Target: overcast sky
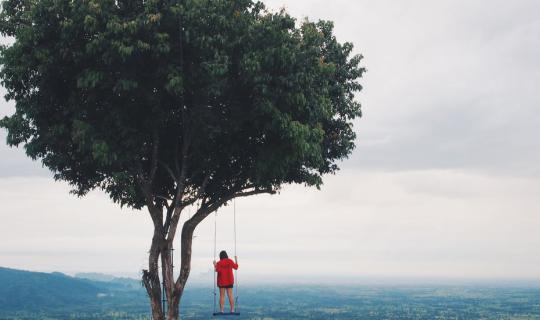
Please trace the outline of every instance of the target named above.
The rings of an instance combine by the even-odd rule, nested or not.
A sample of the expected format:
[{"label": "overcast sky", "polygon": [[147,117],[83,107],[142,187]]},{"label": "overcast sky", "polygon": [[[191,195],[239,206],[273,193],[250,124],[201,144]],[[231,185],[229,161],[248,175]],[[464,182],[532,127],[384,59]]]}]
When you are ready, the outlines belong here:
[{"label": "overcast sky", "polygon": [[[328,176],[321,191],[295,186],[285,187],[280,195],[242,199],[237,202],[238,250],[243,281],[255,283],[263,274],[275,279],[315,280],[357,282],[372,278],[478,278],[540,279],[540,122],[539,118],[540,50],[540,1],[460,0],[417,1],[319,0],[267,0],[266,4],[275,9],[284,6],[294,17],[333,20],[339,40],[354,42],[355,52],[365,55],[364,65],[369,69],[362,82],[366,90],[357,96],[363,105],[364,117],[356,123],[357,148],[336,176]],[[66,185],[52,180],[46,169],[26,158],[22,150],[9,148],[1,143],[0,151],[0,266],[42,271],[87,272],[91,271],[134,276],[146,266],[152,228],[147,213],[118,209],[102,192],[94,192],[82,199],[70,196]],[[193,281],[210,281],[210,267],[213,256],[214,217],[203,222],[196,233],[193,266]],[[232,207],[220,211],[218,222],[218,248],[232,251]],[[1,102],[0,115],[12,114],[14,105]],[[2,129],[0,138],[4,142],[6,134]]]}]

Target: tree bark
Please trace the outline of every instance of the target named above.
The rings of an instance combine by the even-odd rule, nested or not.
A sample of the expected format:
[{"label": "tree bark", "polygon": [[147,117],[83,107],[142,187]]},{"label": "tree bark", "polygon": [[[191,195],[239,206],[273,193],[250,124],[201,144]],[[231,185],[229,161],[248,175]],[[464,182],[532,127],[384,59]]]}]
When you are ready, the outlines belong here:
[{"label": "tree bark", "polygon": [[[191,251],[194,229],[200,223],[201,219],[187,221],[182,227],[181,246],[181,270],[177,282],[174,278],[174,272],[172,264],[172,244],[178,223],[181,207],[174,211],[174,217],[169,230],[165,230],[161,223],[159,210],[153,208],[149,210],[154,222],[154,233],[149,253],[149,261],[148,270],[143,270],[142,281],[150,300],[153,320],[178,320],[180,312],[179,307],[181,297],[191,269]],[[163,298],[166,298],[168,309],[164,310],[162,304]],[[161,259],[161,278],[158,262]],[[163,296],[163,290],[166,294]]]},{"label": "tree bark", "polygon": [[[162,271],[163,287],[165,294],[165,298],[167,302],[168,309],[170,309],[170,304],[173,292],[173,272],[171,256],[171,244],[165,241],[161,249],[161,259]],[[168,310],[163,310],[165,314]]]},{"label": "tree bark", "polygon": [[180,319],[179,314],[179,304],[181,297],[181,293],[179,294],[173,294],[172,299],[170,302],[170,306],[168,312],[168,319],[171,320],[175,320]]},{"label": "tree bark", "polygon": [[160,247],[163,238],[162,233],[158,228],[155,228],[149,255],[149,269],[143,271],[142,281],[147,291],[150,301],[152,313],[152,319],[157,320],[164,320],[161,300],[162,300],[158,261],[160,254]]},{"label": "tree bark", "polygon": [[192,243],[194,231],[199,222],[192,219],[184,223],[181,234],[181,260],[180,273],[175,283],[171,281],[172,291],[169,301],[168,320],[175,320],[179,319],[179,304],[191,270]]},{"label": "tree bark", "polygon": [[[205,210],[201,210],[191,219],[184,223],[181,234],[181,260],[180,273],[175,282],[173,276],[171,248],[173,238],[167,239],[160,228],[156,227],[154,231],[151,248],[149,254],[149,270],[143,270],[143,283],[149,296],[152,310],[152,320],[178,320],[180,312],[179,306],[181,298],[191,270],[191,263],[193,236],[196,226],[212,211]],[[160,282],[158,261],[161,257],[161,279],[163,279],[163,284],[168,307],[167,311],[162,309],[162,283]]]}]

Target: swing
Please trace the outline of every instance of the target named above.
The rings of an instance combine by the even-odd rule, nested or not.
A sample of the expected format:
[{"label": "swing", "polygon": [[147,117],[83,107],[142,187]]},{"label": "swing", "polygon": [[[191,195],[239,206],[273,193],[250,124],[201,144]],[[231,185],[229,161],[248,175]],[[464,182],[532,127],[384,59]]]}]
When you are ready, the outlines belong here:
[{"label": "swing", "polygon": [[215,312],[214,311],[213,316],[240,316],[240,313],[238,312],[225,312],[223,313],[219,312]]},{"label": "swing", "polygon": [[[218,312],[216,308],[217,305],[216,300],[217,296],[216,285],[217,280],[216,277],[216,272],[214,272],[214,279],[213,284],[214,292],[213,290],[214,298],[214,306],[213,315],[214,317],[229,316],[240,316],[240,312],[238,312],[238,281],[237,270],[234,270],[235,285],[234,288],[234,299],[235,303],[234,312]],[[236,203],[233,199],[233,208],[234,240],[234,256],[237,257],[237,248],[236,225]],[[215,212],[214,235],[214,262],[217,258],[217,211]]]}]

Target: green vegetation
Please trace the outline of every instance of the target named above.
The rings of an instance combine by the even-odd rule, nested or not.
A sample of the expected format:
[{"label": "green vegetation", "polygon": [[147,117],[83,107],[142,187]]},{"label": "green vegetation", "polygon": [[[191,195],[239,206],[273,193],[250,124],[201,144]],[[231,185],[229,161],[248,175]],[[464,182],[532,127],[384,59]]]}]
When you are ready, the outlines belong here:
[{"label": "green vegetation", "polygon": [[[238,319],[312,319],[316,320],[331,319],[365,319],[369,320],[392,319],[429,320],[438,319],[469,320],[488,319],[529,320],[540,319],[540,285],[533,286],[515,285],[496,286],[487,284],[477,285],[372,286],[267,286],[242,288],[239,303],[242,316]],[[74,278],[58,274],[31,273],[0,268],[0,320],[70,319],[135,320],[150,319],[150,311],[147,305],[144,290],[136,280],[110,278],[105,282]],[[186,292],[182,304],[182,318],[187,319],[209,319],[213,308],[212,288],[191,287]],[[93,292],[107,294],[99,299]],[[31,300],[38,301],[33,304],[23,303]],[[27,289],[36,288],[35,292]]]},{"label": "green vegetation", "polygon": [[[320,287],[304,286],[299,288],[247,288],[242,291],[240,306],[242,316],[238,319],[312,319],[316,320],[337,319],[365,319],[370,320],[391,319],[416,320],[451,319],[460,320],[499,319],[529,320],[540,319],[540,288],[494,287],[489,288],[472,286],[412,287],[349,287],[345,288],[335,287]],[[93,311],[85,311],[74,312],[69,305],[56,311],[36,313],[26,312],[7,312],[0,310],[0,319],[26,320],[39,319],[150,319],[150,311],[138,310],[136,301],[126,301],[126,305],[108,306],[111,310],[99,312]],[[209,319],[212,309],[212,293],[210,288],[190,288],[183,300],[181,316],[185,319]],[[141,295],[139,302],[144,305],[145,301]]]}]

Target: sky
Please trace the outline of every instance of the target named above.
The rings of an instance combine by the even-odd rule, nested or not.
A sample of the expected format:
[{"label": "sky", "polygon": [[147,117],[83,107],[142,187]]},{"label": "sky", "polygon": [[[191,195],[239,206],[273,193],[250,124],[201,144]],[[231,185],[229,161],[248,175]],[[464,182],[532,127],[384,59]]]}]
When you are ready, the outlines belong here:
[{"label": "sky", "polygon": [[[373,279],[540,279],[540,142],[539,94],[540,72],[540,2],[533,0],[502,1],[498,0],[379,1],[357,0],[266,0],[266,5],[275,10],[283,7],[297,19],[334,20],[337,40],[354,42],[355,53],[364,55],[363,64],[368,70],[362,81],[364,89],[356,98],[363,104],[363,117],[355,123],[357,147],[351,157],[343,162],[337,175],[327,177],[321,190],[288,185],[277,195],[241,199],[236,202],[237,248],[241,270],[239,280],[249,284],[263,281],[357,283]],[[67,184],[54,181],[48,171],[26,157],[23,150],[10,148],[1,143],[0,153],[0,266],[39,271],[97,272],[136,277],[146,265],[152,230],[147,212],[122,209],[111,203],[105,194],[96,190],[83,199],[70,195]],[[217,218],[218,248],[233,252],[233,206],[228,206],[202,223],[197,230],[193,251],[192,281],[211,284],[214,224]],[[12,114],[14,105],[1,101],[0,116]],[[0,139],[5,140],[6,132],[1,130]]]}]

